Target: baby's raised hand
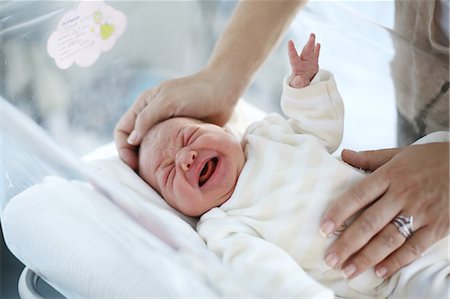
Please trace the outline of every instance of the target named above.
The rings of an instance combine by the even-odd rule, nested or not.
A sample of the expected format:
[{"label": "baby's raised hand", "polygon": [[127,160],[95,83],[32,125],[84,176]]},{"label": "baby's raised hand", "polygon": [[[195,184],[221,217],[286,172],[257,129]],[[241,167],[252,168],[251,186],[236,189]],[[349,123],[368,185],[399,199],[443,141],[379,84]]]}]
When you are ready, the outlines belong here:
[{"label": "baby's raised hand", "polygon": [[320,49],[320,44],[315,42],[315,36],[312,32],[300,55],[299,56],[297,52],[294,44],[291,39],[288,43],[288,52],[290,63],[292,70],[291,75],[289,79],[289,86],[296,88],[301,88],[309,85],[311,81],[317,73],[319,69],[318,60]]}]

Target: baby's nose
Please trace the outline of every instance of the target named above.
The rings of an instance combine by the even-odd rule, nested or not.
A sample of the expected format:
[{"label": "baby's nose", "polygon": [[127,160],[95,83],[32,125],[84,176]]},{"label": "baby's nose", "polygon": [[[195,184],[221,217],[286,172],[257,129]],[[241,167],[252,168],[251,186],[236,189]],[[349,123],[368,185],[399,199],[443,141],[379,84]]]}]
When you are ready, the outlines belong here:
[{"label": "baby's nose", "polygon": [[185,171],[189,170],[193,165],[194,162],[198,155],[199,154],[195,151],[191,150],[192,151],[184,151],[179,154],[179,158],[181,163],[181,168]]}]

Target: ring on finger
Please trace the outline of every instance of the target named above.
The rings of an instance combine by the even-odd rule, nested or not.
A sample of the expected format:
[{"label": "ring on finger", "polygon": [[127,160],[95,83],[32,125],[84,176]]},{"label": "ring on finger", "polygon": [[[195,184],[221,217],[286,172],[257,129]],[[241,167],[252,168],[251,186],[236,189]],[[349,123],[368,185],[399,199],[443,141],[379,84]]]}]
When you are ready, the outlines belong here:
[{"label": "ring on finger", "polygon": [[413,216],[407,216],[397,215],[392,221],[392,222],[397,228],[400,233],[407,239],[412,235],[413,231]]}]

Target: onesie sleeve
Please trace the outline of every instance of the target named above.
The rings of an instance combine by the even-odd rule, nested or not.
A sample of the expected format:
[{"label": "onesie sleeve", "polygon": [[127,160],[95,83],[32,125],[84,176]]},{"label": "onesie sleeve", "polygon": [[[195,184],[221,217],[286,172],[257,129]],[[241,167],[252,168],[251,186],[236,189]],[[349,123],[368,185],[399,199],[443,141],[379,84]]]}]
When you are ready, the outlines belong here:
[{"label": "onesie sleeve", "polygon": [[323,141],[327,149],[330,153],[334,152],[339,146],[342,139],[343,131],[344,106],[333,76],[331,72],[324,70],[320,70],[316,75],[310,85],[299,89],[290,87],[288,83],[288,76],[283,79],[283,92],[281,100],[281,107],[286,116],[290,118],[289,122],[296,133],[311,134]]},{"label": "onesie sleeve", "polygon": [[251,228],[237,218],[229,216],[220,208],[216,208],[201,217],[196,229],[206,242],[209,249],[216,253],[225,265],[237,279],[247,286],[250,292],[258,297],[279,298],[283,297],[322,298],[334,298],[333,292],[320,284],[308,275],[289,254],[274,244],[263,239]]}]

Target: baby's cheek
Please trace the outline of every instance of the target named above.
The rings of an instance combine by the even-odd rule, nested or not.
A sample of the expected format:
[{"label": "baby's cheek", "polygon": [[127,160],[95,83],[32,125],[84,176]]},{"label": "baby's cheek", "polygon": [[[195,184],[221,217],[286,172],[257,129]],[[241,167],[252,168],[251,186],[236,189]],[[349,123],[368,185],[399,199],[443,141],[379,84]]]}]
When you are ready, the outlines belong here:
[{"label": "baby's cheek", "polygon": [[195,196],[191,186],[184,181],[180,180],[174,180],[173,185],[173,190],[174,196],[177,200],[178,201],[188,201],[191,197]]}]

